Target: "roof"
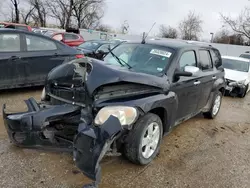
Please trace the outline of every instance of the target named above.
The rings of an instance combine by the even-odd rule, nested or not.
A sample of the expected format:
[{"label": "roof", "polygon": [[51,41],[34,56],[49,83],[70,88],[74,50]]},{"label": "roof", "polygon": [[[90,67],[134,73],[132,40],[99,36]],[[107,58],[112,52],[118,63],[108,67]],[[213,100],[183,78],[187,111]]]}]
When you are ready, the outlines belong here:
[{"label": "roof", "polygon": [[[201,42],[193,41],[187,41],[179,39],[159,39],[155,40],[149,39],[147,41],[146,39],[146,44],[151,44],[163,46],[175,49],[178,49],[188,47],[198,47],[196,46],[203,47],[213,47],[210,44]],[[130,41],[127,43],[141,43],[141,41]]]},{"label": "roof", "polygon": [[240,57],[228,56],[222,56],[222,58],[234,60],[242,61],[246,62],[250,62],[250,60],[245,58]]}]

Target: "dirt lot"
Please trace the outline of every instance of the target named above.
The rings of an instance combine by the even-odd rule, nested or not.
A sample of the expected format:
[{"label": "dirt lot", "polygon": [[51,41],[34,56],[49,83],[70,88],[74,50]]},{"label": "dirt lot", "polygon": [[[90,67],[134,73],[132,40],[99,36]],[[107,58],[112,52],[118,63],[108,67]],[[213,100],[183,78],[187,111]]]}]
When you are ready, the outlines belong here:
[{"label": "dirt lot", "polygon": [[[199,116],[179,125],[171,134],[164,138],[161,148],[161,153],[152,164],[145,167],[134,165],[120,157],[107,157],[103,160],[102,165],[103,172],[101,188],[116,188],[134,187],[156,188],[175,187],[182,188],[186,187],[195,188],[222,188],[226,187],[239,188],[250,187],[250,94],[243,99],[226,97],[224,98],[221,110],[216,120],[207,120]],[[50,188],[67,188],[80,187],[88,181],[75,167],[70,154],[49,152],[38,150],[21,149],[13,146],[9,143],[2,121],[2,117],[0,117],[0,188],[7,188],[41,187]],[[17,90],[0,93],[0,104],[8,103],[8,107],[15,110],[19,110],[25,107],[23,100],[31,96],[39,99],[42,88]]]}]

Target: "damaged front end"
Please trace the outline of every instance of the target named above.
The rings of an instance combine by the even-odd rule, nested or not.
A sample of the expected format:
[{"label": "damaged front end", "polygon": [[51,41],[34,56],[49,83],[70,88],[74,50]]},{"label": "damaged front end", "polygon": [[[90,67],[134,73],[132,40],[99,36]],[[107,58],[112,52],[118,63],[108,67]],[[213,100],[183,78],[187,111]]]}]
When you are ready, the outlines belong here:
[{"label": "damaged front end", "polygon": [[231,96],[235,96],[244,95],[245,91],[246,93],[247,87],[244,83],[244,81],[240,82],[242,81],[238,82],[240,81],[235,81],[227,79],[226,80],[226,89],[227,93]]},{"label": "damaged front end", "polygon": [[[4,121],[10,140],[17,145],[27,147],[43,147],[68,149],[73,152],[74,160],[77,166],[86,176],[99,183],[100,179],[100,167],[99,163],[106,153],[117,140],[123,137],[131,127],[138,117],[138,111],[129,100],[135,100],[151,96],[168,89],[164,88],[167,81],[153,76],[149,79],[150,75],[140,74],[126,70],[121,67],[121,70],[107,66],[97,60],[91,60],[86,58],[73,61],[59,66],[53,69],[48,75],[43,93],[43,101],[39,104],[32,98],[25,101],[28,108],[28,112],[16,113],[8,113],[5,104],[3,108],[3,115]],[[102,110],[102,118],[97,118]],[[120,106],[125,104],[125,101],[127,106]]]}]

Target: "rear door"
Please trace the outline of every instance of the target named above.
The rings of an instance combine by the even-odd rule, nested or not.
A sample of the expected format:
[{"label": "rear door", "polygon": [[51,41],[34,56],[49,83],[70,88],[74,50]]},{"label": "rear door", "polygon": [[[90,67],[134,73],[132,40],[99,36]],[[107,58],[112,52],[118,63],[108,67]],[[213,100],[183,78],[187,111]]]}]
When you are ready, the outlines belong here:
[{"label": "rear door", "polygon": [[25,34],[26,51],[22,58],[25,61],[27,65],[26,69],[29,74],[27,82],[31,84],[39,85],[44,82],[45,79],[50,70],[59,65],[62,64],[65,58],[61,51],[58,47],[57,43],[54,41],[38,35],[33,35]]},{"label": "rear door", "polygon": [[[176,116],[176,121],[179,121],[191,114],[196,113],[198,104],[201,93],[201,89],[200,82],[201,84],[199,77],[194,76],[190,77],[186,77],[182,76],[178,81],[172,84],[172,88],[171,90],[175,92],[177,94],[178,100],[178,108]],[[178,62],[179,64],[179,68],[183,71],[185,66],[196,66],[197,68],[197,56],[196,51],[190,50],[191,51],[186,51],[182,53]]]},{"label": "rear door", "polygon": [[23,51],[22,53],[21,40],[21,36],[19,33],[13,32],[14,33],[8,32],[4,33],[4,32],[0,34],[0,87],[3,88],[11,88],[23,83],[25,79],[25,70],[24,66],[23,61],[21,58]]},{"label": "rear door", "polygon": [[211,55],[210,51],[207,49],[200,49],[199,52],[199,60],[198,65],[202,72],[200,79],[202,88],[201,96],[198,98],[200,99],[199,102],[198,109],[201,109],[206,106],[207,103],[213,87],[213,85],[216,79],[216,74],[214,70],[214,67],[212,62]]}]

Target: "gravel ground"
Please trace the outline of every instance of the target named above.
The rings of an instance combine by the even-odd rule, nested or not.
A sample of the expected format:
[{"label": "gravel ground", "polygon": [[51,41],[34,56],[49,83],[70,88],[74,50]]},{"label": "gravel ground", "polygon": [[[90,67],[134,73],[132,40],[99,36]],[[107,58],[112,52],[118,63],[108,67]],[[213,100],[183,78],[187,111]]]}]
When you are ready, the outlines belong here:
[{"label": "gravel ground", "polygon": [[[198,116],[176,127],[163,141],[161,147],[161,153],[152,163],[145,167],[134,165],[120,157],[105,157],[102,163],[102,182],[99,188],[124,188],[128,187],[161,188],[172,187],[185,188],[183,187],[192,188],[244,188],[250,187],[250,93],[244,99],[227,97],[224,97],[220,113],[215,120],[208,120]],[[3,124],[2,117],[0,117],[0,188],[24,188],[28,187],[51,188],[79,188],[85,183],[90,181],[82,175],[74,165],[71,155],[67,153],[58,153],[39,150],[23,149],[15,147],[9,143]],[[0,105],[7,103],[9,108],[16,110],[26,109],[23,100],[32,96],[39,100],[41,88],[35,88],[33,89],[27,89],[7,91],[0,93]]]}]

